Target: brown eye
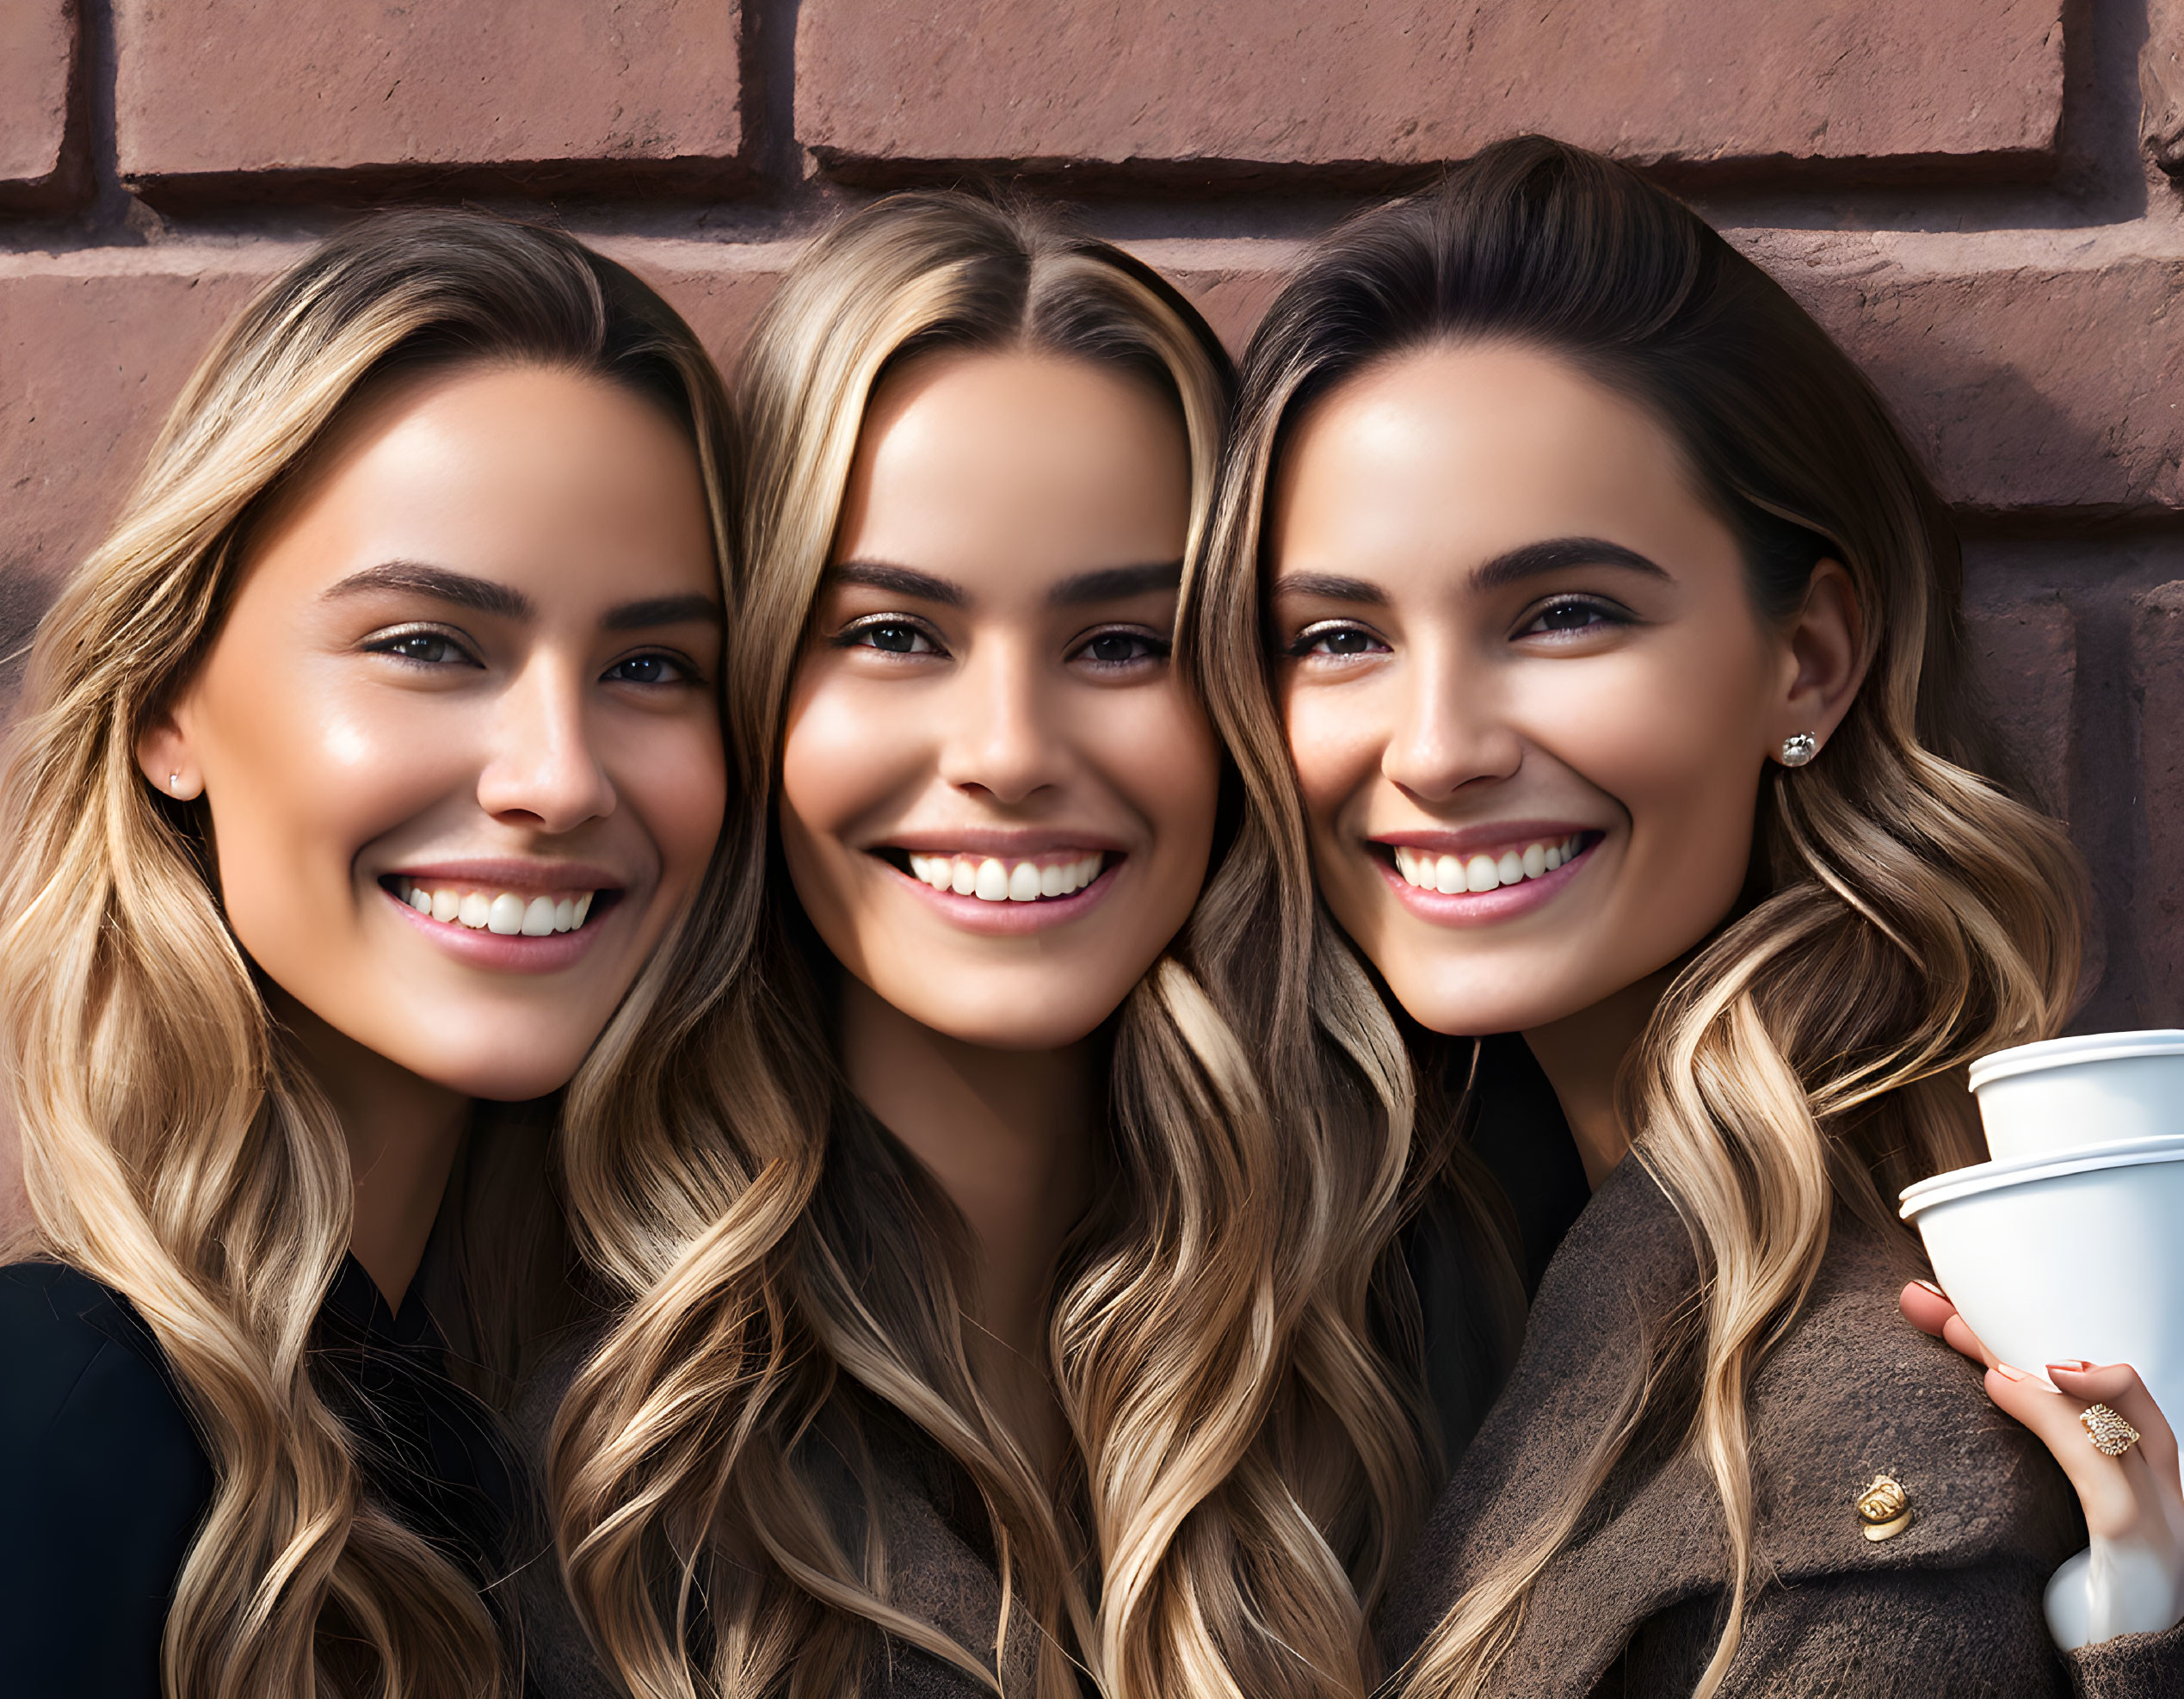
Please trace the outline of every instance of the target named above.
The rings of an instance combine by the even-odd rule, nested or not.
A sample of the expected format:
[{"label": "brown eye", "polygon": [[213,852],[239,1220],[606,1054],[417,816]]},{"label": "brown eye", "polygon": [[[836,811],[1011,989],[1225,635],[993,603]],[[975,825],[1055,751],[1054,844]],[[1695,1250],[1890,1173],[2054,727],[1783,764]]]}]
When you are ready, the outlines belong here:
[{"label": "brown eye", "polygon": [[404,633],[367,645],[367,650],[420,665],[476,664],[474,659],[462,646],[445,633],[429,631]]},{"label": "brown eye", "polygon": [[1311,656],[1342,658],[1357,658],[1385,652],[1387,646],[1371,632],[1353,625],[1323,624],[1308,627],[1293,642],[1289,652],[1295,658]]},{"label": "brown eye", "polygon": [[1565,634],[1627,624],[1629,620],[1617,609],[1590,600],[1568,599],[1550,603],[1538,612],[1520,634]]}]

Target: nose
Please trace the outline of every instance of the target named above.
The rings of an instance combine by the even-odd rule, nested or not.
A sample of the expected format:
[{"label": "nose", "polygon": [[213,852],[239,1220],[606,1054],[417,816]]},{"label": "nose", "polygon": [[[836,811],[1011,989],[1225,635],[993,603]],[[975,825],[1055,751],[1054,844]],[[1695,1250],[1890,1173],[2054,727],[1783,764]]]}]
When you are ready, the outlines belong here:
[{"label": "nose", "polygon": [[1469,785],[1514,777],[1523,759],[1523,740],[1502,709],[1490,669],[1437,644],[1414,652],[1413,664],[1403,670],[1396,718],[1382,761],[1384,776],[1424,803],[1445,801]]},{"label": "nose", "polygon": [[500,698],[490,755],[478,781],[479,806],[497,819],[552,834],[564,833],[614,811],[616,791],[601,758],[586,712],[588,682],[574,669],[542,658],[524,670]]},{"label": "nose", "polygon": [[1051,684],[1030,646],[997,639],[979,646],[966,663],[940,753],[940,776],[953,788],[979,792],[1004,806],[1019,805],[1059,780],[1064,752],[1051,702]]}]

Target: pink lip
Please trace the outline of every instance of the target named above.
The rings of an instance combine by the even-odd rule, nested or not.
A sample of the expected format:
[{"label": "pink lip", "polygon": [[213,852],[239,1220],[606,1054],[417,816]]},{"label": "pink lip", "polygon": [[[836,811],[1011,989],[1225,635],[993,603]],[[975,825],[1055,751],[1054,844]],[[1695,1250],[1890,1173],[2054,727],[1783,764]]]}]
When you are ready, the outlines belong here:
[{"label": "pink lip", "polygon": [[[503,935],[432,919],[381,887],[381,894],[392,907],[433,944],[464,965],[489,971],[541,974],[559,973],[577,965],[590,950],[602,930],[612,924],[620,905],[604,911],[574,930],[540,936]],[[408,876],[454,880],[459,877],[435,872]],[[522,887],[503,883],[498,890],[521,890]],[[540,891],[567,887],[541,887]]]},{"label": "pink lip", "polygon": [[408,879],[433,887],[456,886],[495,893],[504,892],[530,897],[576,891],[620,891],[628,882],[623,874],[591,863],[482,859],[421,863],[383,869],[380,877]]},{"label": "pink lip", "polygon": [[[1575,875],[1584,868],[1601,839],[1596,838],[1570,861],[1541,876],[1489,892],[1441,893],[1410,885],[1391,862],[1373,858],[1384,879],[1404,905],[1423,920],[1447,926],[1483,926],[1500,923],[1533,911],[1562,893]],[[1398,834],[1373,842],[1401,843],[1407,847],[1441,849],[1441,841],[1455,834]],[[1508,842],[1507,830],[1495,827],[1502,835],[1498,839],[1475,839],[1481,852],[1489,842]],[[1443,853],[1460,853],[1453,847]]]},{"label": "pink lip", "polygon": [[[965,930],[997,936],[1021,936],[1064,925],[1082,917],[1105,899],[1126,858],[1120,856],[1108,862],[1092,882],[1070,895],[1026,902],[995,902],[938,890],[889,863],[888,869],[951,924]],[[962,849],[984,849],[982,844],[962,843]],[[1023,857],[1036,852],[1018,850],[1013,853]]]},{"label": "pink lip", "polygon": [[1550,845],[1584,831],[1598,832],[1601,828],[1578,822],[1543,819],[1488,822],[1459,829],[1401,831],[1372,835],[1371,842],[1461,856],[1513,849],[1520,851],[1532,842]]},{"label": "pink lip", "polygon": [[955,855],[972,854],[999,859],[1029,860],[1038,856],[1065,854],[1080,856],[1095,853],[1121,855],[1123,845],[1099,836],[1043,830],[967,829],[958,831],[937,830],[890,836],[880,847],[916,854]]}]

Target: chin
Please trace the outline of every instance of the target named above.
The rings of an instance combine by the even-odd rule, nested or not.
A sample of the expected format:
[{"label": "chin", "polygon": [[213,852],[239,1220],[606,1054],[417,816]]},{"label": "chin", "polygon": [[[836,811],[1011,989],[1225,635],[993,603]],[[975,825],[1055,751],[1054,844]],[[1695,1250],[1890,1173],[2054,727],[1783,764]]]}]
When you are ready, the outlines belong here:
[{"label": "chin", "polygon": [[992,1006],[953,1007],[912,1014],[922,1024],[956,1041],[995,1050],[1032,1052],[1062,1050],[1079,1042],[1096,1030],[1123,999],[1120,998],[1096,1011],[1079,1007],[1043,1011],[1035,1018],[1028,1014],[1023,1000]]}]

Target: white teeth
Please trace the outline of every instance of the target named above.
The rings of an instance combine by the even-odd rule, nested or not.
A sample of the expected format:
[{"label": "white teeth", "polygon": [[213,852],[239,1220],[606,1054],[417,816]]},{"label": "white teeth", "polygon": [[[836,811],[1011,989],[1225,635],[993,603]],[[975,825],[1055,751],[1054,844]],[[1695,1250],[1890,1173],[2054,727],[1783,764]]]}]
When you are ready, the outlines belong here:
[{"label": "white teeth", "polygon": [[1033,861],[1007,862],[992,856],[959,856],[915,852],[908,856],[910,874],[939,891],[974,897],[983,901],[1025,903],[1069,895],[1093,882],[1101,874],[1106,857],[1095,851],[1073,862],[1044,864]]},{"label": "white teeth", "polygon": [[1404,881],[1414,887],[1450,894],[1485,892],[1545,875],[1573,860],[1583,838],[1581,832],[1553,844],[1536,843],[1502,852],[1498,857],[1478,854],[1465,858],[1402,846],[1393,846],[1393,862]]},{"label": "white teeth", "polygon": [[412,908],[441,924],[458,924],[472,930],[490,930],[499,936],[545,936],[580,929],[587,917],[594,893],[575,898],[540,896],[527,899],[516,893],[429,887],[406,878],[399,882],[397,894]]}]

